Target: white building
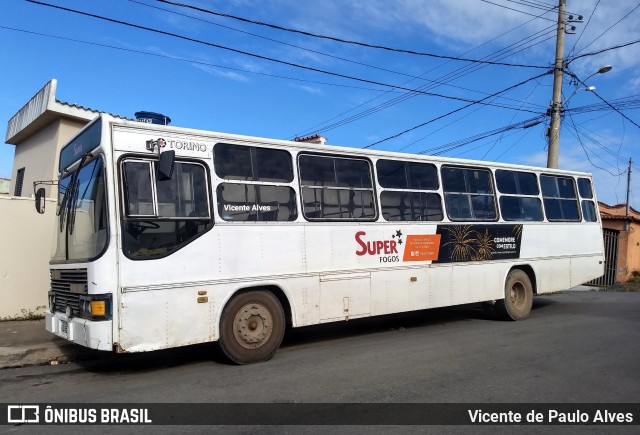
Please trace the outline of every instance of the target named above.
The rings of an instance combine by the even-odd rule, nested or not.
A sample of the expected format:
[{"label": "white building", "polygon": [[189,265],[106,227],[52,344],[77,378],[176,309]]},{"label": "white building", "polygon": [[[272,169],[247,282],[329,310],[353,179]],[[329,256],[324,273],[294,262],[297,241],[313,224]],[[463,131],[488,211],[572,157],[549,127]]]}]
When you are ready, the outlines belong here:
[{"label": "white building", "polygon": [[[15,151],[11,182],[12,189],[11,194],[20,197],[33,195],[33,181],[53,180],[57,178],[58,157],[61,147],[93,118],[97,115],[97,111],[73,104],[62,102],[56,99],[57,80],[52,79],[35,95],[9,120],[5,140],[7,144],[15,145]],[[56,193],[49,186],[45,186],[49,197],[53,197]]]},{"label": "white building", "polygon": [[53,79],[32,97],[8,122],[6,143],[15,145],[14,162],[10,183],[2,183],[11,186],[6,194],[0,195],[0,214],[3,224],[0,228],[0,238],[2,245],[0,252],[0,319],[23,317],[34,314],[41,314],[46,307],[49,288],[49,262],[54,232],[56,187],[48,185],[44,186],[49,199],[44,216],[35,211],[33,196],[33,181],[55,180],[57,176],[58,158],[61,147],[93,118],[99,112],[78,105],[62,102],[56,99],[57,80]]}]

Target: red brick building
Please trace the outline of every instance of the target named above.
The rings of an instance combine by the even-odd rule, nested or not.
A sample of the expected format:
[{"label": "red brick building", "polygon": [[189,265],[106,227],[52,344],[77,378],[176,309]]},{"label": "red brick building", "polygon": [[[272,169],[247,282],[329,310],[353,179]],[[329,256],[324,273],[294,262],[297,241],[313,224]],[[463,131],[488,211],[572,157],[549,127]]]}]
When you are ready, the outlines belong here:
[{"label": "red brick building", "polygon": [[[630,207],[629,212],[629,216],[626,216],[626,204],[618,204],[612,206],[599,202],[599,210],[601,218],[605,240],[605,251],[612,248],[616,252],[607,252],[607,260],[610,262],[615,262],[615,282],[625,282],[630,278],[633,271],[640,271],[640,212]],[[606,265],[612,268],[612,264]],[[614,273],[612,269],[610,273]]]}]

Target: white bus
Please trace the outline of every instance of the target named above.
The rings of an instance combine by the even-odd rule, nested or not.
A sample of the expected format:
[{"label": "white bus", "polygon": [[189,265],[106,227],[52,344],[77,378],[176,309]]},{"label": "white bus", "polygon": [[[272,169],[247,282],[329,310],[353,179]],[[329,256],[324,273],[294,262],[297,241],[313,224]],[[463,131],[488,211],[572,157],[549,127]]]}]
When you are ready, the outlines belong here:
[{"label": "white bus", "polygon": [[[475,302],[489,302],[502,317],[520,321],[530,314],[533,296],[569,288],[603,275],[603,240],[591,176],[587,173],[292,142],[141,123],[100,115],[62,149],[59,160],[59,191],[56,250],[50,263],[51,287],[45,328],[56,335],[92,349],[139,352],[217,341],[227,357],[236,364],[268,360],[279,347],[286,328]],[[38,189],[36,207],[41,208],[44,189]]]}]

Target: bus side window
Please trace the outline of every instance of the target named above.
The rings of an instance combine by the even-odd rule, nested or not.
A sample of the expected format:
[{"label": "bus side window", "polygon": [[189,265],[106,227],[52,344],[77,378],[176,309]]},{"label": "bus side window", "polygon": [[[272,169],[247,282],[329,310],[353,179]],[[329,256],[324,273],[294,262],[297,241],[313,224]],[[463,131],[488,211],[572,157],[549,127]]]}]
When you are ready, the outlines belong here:
[{"label": "bus side window", "polygon": [[299,159],[300,180],[304,217],[308,220],[339,220],[372,221],[377,219],[377,213],[373,184],[371,166],[368,160],[333,156],[300,154]]},{"label": "bus side window", "polygon": [[596,208],[593,201],[583,200],[581,204],[583,215],[584,220],[588,222],[597,222],[597,213]]},{"label": "bus side window", "polygon": [[439,186],[436,166],[432,164],[426,163],[410,162],[380,159],[376,163],[376,168],[379,185],[384,188],[403,189],[428,190],[437,190]]},{"label": "bus side window", "polygon": [[497,214],[493,189],[490,172],[486,169],[466,168],[443,166],[441,170],[443,187],[445,198],[445,204],[448,215],[451,220],[462,220],[493,221],[497,219]]},{"label": "bus side window", "polygon": [[223,220],[228,221],[266,222],[271,221],[294,221],[298,218],[295,191],[290,186],[278,185],[274,183],[289,183],[293,181],[293,162],[291,154],[287,150],[265,148],[252,146],[219,143],[214,146],[214,168],[217,176],[226,180],[238,180],[242,183],[222,182],[217,188],[218,213]]},{"label": "bus side window", "polygon": [[591,180],[587,178],[578,178],[578,188],[579,194],[581,198],[581,204],[583,219],[588,222],[597,222],[597,212],[595,204],[593,200],[594,197],[592,187]]},{"label": "bus side window", "polygon": [[540,180],[546,217],[550,221],[580,221],[580,215],[576,190],[573,178],[561,176],[541,175]]},{"label": "bus side window", "polygon": [[538,198],[539,192],[537,177],[535,173],[518,171],[504,170],[496,170],[496,183],[498,191],[502,194],[499,201],[502,218],[507,221],[543,221],[542,205],[540,199]]},{"label": "bus side window", "polygon": [[231,144],[219,143],[214,146],[214,168],[218,177],[231,180],[277,182],[288,183],[293,181],[293,168],[291,155],[287,151],[283,150]]},{"label": "bus side window", "polygon": [[387,190],[382,192],[380,198],[383,217],[386,221],[441,221],[443,218],[440,194],[434,193]]},{"label": "bus side window", "polygon": [[295,205],[295,193],[291,187],[285,186],[259,185],[244,183],[220,183],[217,188],[218,212],[221,218],[226,221],[248,221],[252,222],[265,221],[293,221],[297,219],[297,211]]}]

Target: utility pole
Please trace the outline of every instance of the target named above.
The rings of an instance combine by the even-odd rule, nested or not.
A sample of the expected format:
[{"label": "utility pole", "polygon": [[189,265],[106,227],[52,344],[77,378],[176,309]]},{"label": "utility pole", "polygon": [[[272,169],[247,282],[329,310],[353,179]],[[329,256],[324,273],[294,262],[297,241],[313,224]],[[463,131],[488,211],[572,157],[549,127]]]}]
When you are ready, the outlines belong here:
[{"label": "utility pole", "polygon": [[554,72],[553,97],[550,109],[551,119],[550,127],[548,133],[548,155],[547,168],[557,168],[558,164],[558,159],[561,115],[562,105],[563,60],[564,56],[565,15],[566,7],[566,0],[559,0],[558,13],[557,34]]},{"label": "utility pole", "polygon": [[629,231],[630,209],[629,199],[630,193],[631,176],[632,158],[630,158],[629,161],[628,171],[627,178],[626,203],[625,218],[625,231]]}]

